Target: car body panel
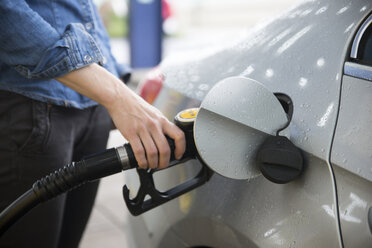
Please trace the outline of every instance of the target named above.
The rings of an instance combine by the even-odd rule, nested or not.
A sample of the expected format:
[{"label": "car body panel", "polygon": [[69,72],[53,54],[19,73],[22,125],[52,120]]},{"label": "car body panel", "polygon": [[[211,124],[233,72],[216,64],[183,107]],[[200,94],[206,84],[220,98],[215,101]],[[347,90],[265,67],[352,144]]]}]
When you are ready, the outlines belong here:
[{"label": "car body panel", "polygon": [[332,164],[339,166],[371,182],[372,182],[372,149],[371,145],[372,135],[372,81],[364,80],[347,76],[343,76],[341,105],[335,138],[332,151]]},{"label": "car body panel", "polygon": [[368,225],[368,212],[372,205],[372,148],[371,144],[372,136],[372,81],[345,76],[344,75],[342,85],[341,107],[332,151],[331,161],[334,168],[338,191],[341,227],[345,247],[369,247],[372,243],[372,234]]},{"label": "car body panel", "polygon": [[344,247],[370,247],[372,243],[372,220],[369,216],[372,210],[372,147],[371,143],[372,137],[372,62],[371,50],[372,32],[372,14],[370,14],[359,27],[352,44],[350,44],[350,55],[344,66],[344,75],[342,81],[342,87],[340,105],[331,156],[331,162],[334,169],[335,178],[337,183],[337,188],[340,218]]},{"label": "car body panel", "polygon": [[244,40],[228,48],[215,49],[204,55],[195,54],[187,56],[196,59],[180,65],[178,61],[183,61],[177,56],[164,61],[162,69],[165,74],[165,85],[191,98],[202,100],[210,89],[218,82],[227,77],[240,75],[253,79],[263,84],[273,92],[284,92],[291,97],[296,106],[294,112],[291,128],[291,140],[301,148],[320,158],[327,159],[335,123],[342,73],[348,42],[352,37],[357,26],[368,12],[369,1],[344,1],[334,0],[332,1],[306,1],[276,19],[253,30]]},{"label": "car body panel", "polygon": [[[199,188],[144,214],[142,219],[132,218],[136,222],[144,222],[141,235],[134,237],[142,241],[143,236],[151,240],[150,245],[140,247],[189,247],[198,246],[221,247],[321,247],[326,244],[330,247],[338,247],[338,234],[334,216],[328,213],[333,211],[332,185],[327,166],[322,160],[310,155],[305,155],[305,166],[310,166],[299,180],[283,185],[277,185],[260,176],[251,180],[233,180],[214,174],[209,182]],[[176,185],[196,174],[200,166],[196,161],[189,161],[188,164],[174,168],[165,170],[155,179],[157,187],[165,190],[171,185]],[[174,236],[182,240],[182,246],[174,246],[173,242],[168,243],[168,239],[173,240]],[[128,177],[128,185],[134,185],[134,177]]]},{"label": "car body panel", "polygon": [[[241,181],[225,178],[215,173],[207,183],[199,188],[165,204],[132,220],[144,227],[143,233],[134,237],[139,240],[146,238],[150,240],[145,247],[192,247],[196,246],[219,247],[340,247],[340,237],[334,179],[329,159],[338,114],[344,61],[347,56],[348,47],[361,22],[371,10],[371,4],[369,0],[348,1],[331,0],[327,1],[306,1],[273,20],[254,29],[244,40],[226,48],[212,48],[193,54],[187,54],[187,58],[178,56],[165,60],[160,67],[165,74],[164,86],[154,103],[169,119],[173,119],[177,112],[189,107],[197,107],[211,88],[219,81],[232,76],[241,76],[253,79],[266,86],[270,91],[285,93],[294,101],[294,113],[289,129],[289,135],[294,144],[303,150],[305,170],[300,178],[287,184],[280,185],[270,182],[261,175],[250,180]],[[162,171],[157,180],[159,187],[166,189],[183,181],[197,172],[201,164],[194,160],[184,165]],[[357,188],[350,186],[341,193],[346,200],[342,200],[341,209],[348,206],[350,192],[361,195]],[[134,179],[127,175],[128,185],[135,185]],[[363,199],[368,202],[367,195]]]},{"label": "car body panel", "polygon": [[365,247],[371,247],[372,241],[372,232],[368,223],[368,213],[372,206],[372,195],[371,191],[372,185],[371,181],[369,181],[338,166],[335,166],[335,174],[338,187],[338,196],[340,213],[341,227],[343,238],[344,248]]}]

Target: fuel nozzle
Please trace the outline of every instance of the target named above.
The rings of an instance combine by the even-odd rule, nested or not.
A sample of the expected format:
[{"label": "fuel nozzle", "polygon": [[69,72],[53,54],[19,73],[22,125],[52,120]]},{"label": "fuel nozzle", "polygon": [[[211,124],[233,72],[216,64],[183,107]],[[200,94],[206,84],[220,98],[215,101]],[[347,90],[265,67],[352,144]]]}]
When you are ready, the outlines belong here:
[{"label": "fuel nozzle", "polygon": [[176,115],[174,119],[174,123],[184,131],[192,131],[195,120],[198,112],[199,108],[190,108],[180,112]]},{"label": "fuel nozzle", "polygon": [[[174,119],[174,123],[185,133],[186,145],[186,149],[184,154],[181,160],[187,159],[195,156],[196,151],[195,144],[193,136],[193,126],[196,116],[198,112],[198,108],[192,108],[181,111],[177,114]],[[122,166],[122,170],[132,169],[133,168],[137,168],[138,164],[135,158],[132,147],[128,142],[122,146],[116,148],[117,154]],[[170,163],[172,164],[176,160],[174,156],[175,144],[171,138],[167,137],[167,140],[170,147],[171,153]]]},{"label": "fuel nozzle", "polygon": [[[73,189],[87,182],[92,181],[133,168],[137,168],[137,172],[139,176],[141,184],[137,195],[134,199],[130,199],[128,186],[124,185],[123,190],[123,195],[129,211],[134,215],[138,215],[179,196],[203,184],[209,179],[209,175],[207,167],[203,166],[198,175],[194,178],[165,192],[161,192],[156,189],[152,175],[157,171],[152,169],[146,170],[139,168],[130,144],[127,143],[120,147],[113,148],[94,154],[88,156],[77,162],[73,162],[35,182],[30,190],[26,192],[0,213],[0,236],[16,221],[38,204],[53,198],[63,193]],[[179,113],[175,118],[175,123],[185,132],[186,140],[186,150],[183,156],[180,160],[175,160],[174,155],[175,145],[173,140],[167,137],[171,150],[171,154],[170,164],[167,168],[186,161],[190,159],[198,159],[193,136],[193,125],[198,109],[187,109]],[[146,195],[151,196],[150,200],[144,200]]]},{"label": "fuel nozzle", "polygon": [[186,149],[183,158],[191,158],[197,156],[197,151],[195,145],[193,129],[195,120],[198,112],[199,108],[190,108],[180,112],[176,115],[174,119],[174,123],[185,133],[186,145]]},{"label": "fuel nozzle", "polygon": [[[158,170],[149,170],[137,169],[140,182],[140,186],[136,196],[134,198],[130,198],[130,189],[124,184],[123,191],[123,196],[126,203],[127,207],[131,214],[136,216],[165,203],[202,185],[209,180],[212,173],[199,157],[195,145],[193,131],[194,122],[198,112],[198,108],[194,108],[188,109],[182,111],[175,116],[174,123],[184,131],[186,140],[186,150],[183,156],[180,160],[172,160],[167,168],[186,162],[188,160],[198,160],[202,165],[197,175],[193,178],[164,192],[162,192],[156,189],[153,176]],[[145,200],[146,195],[151,197],[149,199]]]}]

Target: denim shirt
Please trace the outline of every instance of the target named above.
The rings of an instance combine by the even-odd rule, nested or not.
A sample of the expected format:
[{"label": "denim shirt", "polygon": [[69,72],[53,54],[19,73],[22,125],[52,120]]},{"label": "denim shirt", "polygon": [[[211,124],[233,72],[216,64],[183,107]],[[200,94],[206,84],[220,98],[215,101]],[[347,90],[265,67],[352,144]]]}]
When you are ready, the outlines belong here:
[{"label": "denim shirt", "polygon": [[110,51],[109,39],[98,14],[97,10],[91,0],[0,0],[0,89],[21,94],[30,98],[54,104],[83,109],[97,104],[92,100],[76,92],[53,79],[92,63],[97,63],[104,67],[116,76],[122,76],[130,70],[119,66]]}]

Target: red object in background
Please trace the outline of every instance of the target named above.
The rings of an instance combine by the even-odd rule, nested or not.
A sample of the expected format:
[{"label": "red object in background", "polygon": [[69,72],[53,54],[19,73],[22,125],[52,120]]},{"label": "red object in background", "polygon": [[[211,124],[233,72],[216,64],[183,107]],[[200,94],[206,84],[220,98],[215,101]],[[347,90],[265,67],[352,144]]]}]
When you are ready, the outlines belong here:
[{"label": "red object in background", "polygon": [[161,1],[162,5],[162,16],[163,20],[165,20],[173,15],[171,7],[167,0],[163,0]]},{"label": "red object in background", "polygon": [[161,72],[158,67],[156,67],[148,73],[145,79],[141,84],[139,88],[139,95],[145,100],[149,103],[152,104],[156,98],[160,91],[163,85],[164,77],[164,76]]}]

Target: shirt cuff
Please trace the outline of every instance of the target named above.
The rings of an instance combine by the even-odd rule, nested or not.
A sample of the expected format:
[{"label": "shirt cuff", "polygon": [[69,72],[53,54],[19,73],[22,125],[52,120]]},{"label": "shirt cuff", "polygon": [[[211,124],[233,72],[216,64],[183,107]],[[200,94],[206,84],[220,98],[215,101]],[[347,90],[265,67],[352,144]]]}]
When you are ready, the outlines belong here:
[{"label": "shirt cuff", "polygon": [[128,65],[119,63],[116,62],[116,69],[118,73],[120,79],[126,84],[128,83],[131,77],[132,71],[132,70]]},{"label": "shirt cuff", "polygon": [[63,35],[56,43],[45,51],[37,65],[33,67],[18,65],[14,68],[20,73],[27,78],[38,79],[50,79],[62,76],[72,71],[86,66],[93,63],[97,63],[102,64],[103,56],[94,39],[88,32],[86,32],[83,25],[79,23],[72,23],[67,26]]}]

